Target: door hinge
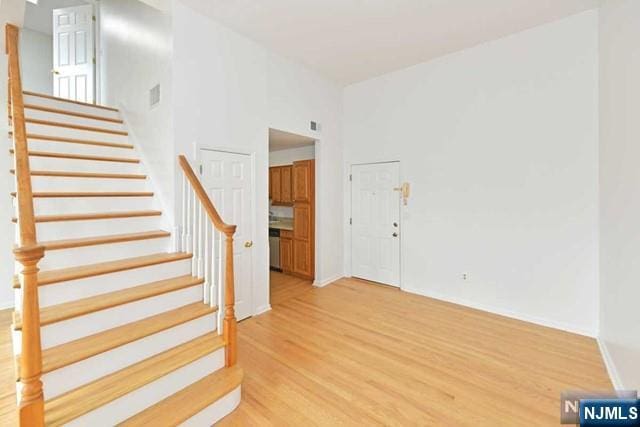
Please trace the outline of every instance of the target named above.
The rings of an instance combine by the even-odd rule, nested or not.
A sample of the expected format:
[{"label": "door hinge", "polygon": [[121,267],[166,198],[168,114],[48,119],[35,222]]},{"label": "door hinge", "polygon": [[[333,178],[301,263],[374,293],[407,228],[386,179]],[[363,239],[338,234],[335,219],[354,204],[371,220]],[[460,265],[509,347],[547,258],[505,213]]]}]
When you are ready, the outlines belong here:
[{"label": "door hinge", "polygon": [[201,163],[199,166],[199,172],[201,176],[203,173],[203,167]]},{"label": "door hinge", "polygon": [[352,181],[352,174],[350,174],[349,177],[349,181]]},{"label": "door hinge", "polygon": [[95,56],[92,60],[94,65],[96,64],[96,59]]},{"label": "door hinge", "polygon": [[349,219],[349,224],[352,225],[352,218]]},{"label": "door hinge", "polygon": [[94,21],[95,23],[96,19],[96,16],[94,16],[96,15],[92,16],[92,21]]}]

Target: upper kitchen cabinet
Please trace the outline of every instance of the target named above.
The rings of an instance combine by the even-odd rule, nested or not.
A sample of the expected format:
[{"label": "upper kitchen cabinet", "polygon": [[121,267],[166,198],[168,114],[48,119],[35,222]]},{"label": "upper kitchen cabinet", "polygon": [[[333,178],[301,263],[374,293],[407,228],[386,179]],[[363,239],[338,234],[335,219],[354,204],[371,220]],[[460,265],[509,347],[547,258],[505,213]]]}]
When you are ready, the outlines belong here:
[{"label": "upper kitchen cabinet", "polygon": [[273,205],[284,205],[288,206],[292,205],[293,200],[292,197],[292,166],[278,166],[269,168],[269,195]]},{"label": "upper kitchen cabinet", "polygon": [[313,197],[314,177],[314,161],[312,160],[294,161],[293,168],[293,202],[311,202]]}]

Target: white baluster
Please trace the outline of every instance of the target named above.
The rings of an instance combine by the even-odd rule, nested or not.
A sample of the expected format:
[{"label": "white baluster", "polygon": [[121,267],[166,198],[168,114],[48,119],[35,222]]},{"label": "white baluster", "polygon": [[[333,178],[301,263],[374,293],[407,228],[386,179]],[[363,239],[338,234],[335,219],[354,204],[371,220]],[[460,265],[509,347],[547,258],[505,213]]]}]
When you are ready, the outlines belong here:
[{"label": "white baluster", "polygon": [[191,212],[192,206],[191,199],[192,201],[191,194],[191,187],[188,183],[185,191],[186,197],[185,229],[184,234],[185,232],[185,252],[192,253],[191,242]]},{"label": "white baluster", "polygon": [[192,241],[191,243],[194,256],[192,258],[192,275],[195,276],[197,275],[197,227],[197,212],[198,200],[195,191],[192,191],[192,200],[191,221],[191,225]]},{"label": "white baluster", "polygon": [[222,232],[218,232],[218,282],[217,295],[218,297],[216,303],[218,306],[218,331],[222,331],[222,325],[224,317],[224,310],[222,306],[224,301],[223,264],[223,236]]},{"label": "white baluster", "polygon": [[186,213],[187,207],[187,194],[188,190],[186,177],[183,172],[182,177],[182,217],[180,225],[180,240],[181,246],[180,250],[183,252],[187,252],[186,235],[186,219],[187,211]]},{"label": "white baluster", "polygon": [[204,228],[203,207],[202,203],[199,203],[198,218],[198,277],[204,277],[204,270],[203,259],[204,249],[203,245],[204,241]]},{"label": "white baluster", "polygon": [[210,303],[211,299],[210,287],[211,285],[211,274],[210,270],[211,266],[210,254],[209,245],[209,232],[210,224],[207,216],[204,223],[204,234],[203,238],[204,242],[204,278],[203,295],[204,303],[206,304]]}]

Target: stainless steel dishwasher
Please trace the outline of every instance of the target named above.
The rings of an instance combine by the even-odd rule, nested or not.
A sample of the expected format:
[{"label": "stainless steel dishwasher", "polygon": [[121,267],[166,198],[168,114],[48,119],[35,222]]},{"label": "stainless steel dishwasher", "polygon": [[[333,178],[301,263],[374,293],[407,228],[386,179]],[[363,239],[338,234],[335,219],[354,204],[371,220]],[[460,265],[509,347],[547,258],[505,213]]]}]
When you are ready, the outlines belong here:
[{"label": "stainless steel dishwasher", "polygon": [[269,239],[270,261],[270,268],[281,271],[280,262],[280,229],[269,228]]}]

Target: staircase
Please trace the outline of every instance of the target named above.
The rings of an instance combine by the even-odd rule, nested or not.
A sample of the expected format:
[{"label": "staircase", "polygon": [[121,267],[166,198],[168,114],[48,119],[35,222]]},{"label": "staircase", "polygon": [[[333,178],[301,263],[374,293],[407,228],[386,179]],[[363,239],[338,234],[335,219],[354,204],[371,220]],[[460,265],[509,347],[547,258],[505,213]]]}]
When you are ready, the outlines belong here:
[{"label": "staircase", "polygon": [[14,193],[17,273],[11,286],[15,289],[14,342],[18,372],[19,419],[22,426],[56,425],[101,426],[124,425],[212,425],[238,406],[243,372],[236,364],[233,257],[226,255],[232,248],[235,226],[224,224],[184,156],[177,160],[183,175],[181,220],[172,234],[134,148],[129,141],[126,127],[116,109],[74,102],[21,90],[17,52],[18,27],[6,26],[10,73],[10,138],[16,188]]}]

